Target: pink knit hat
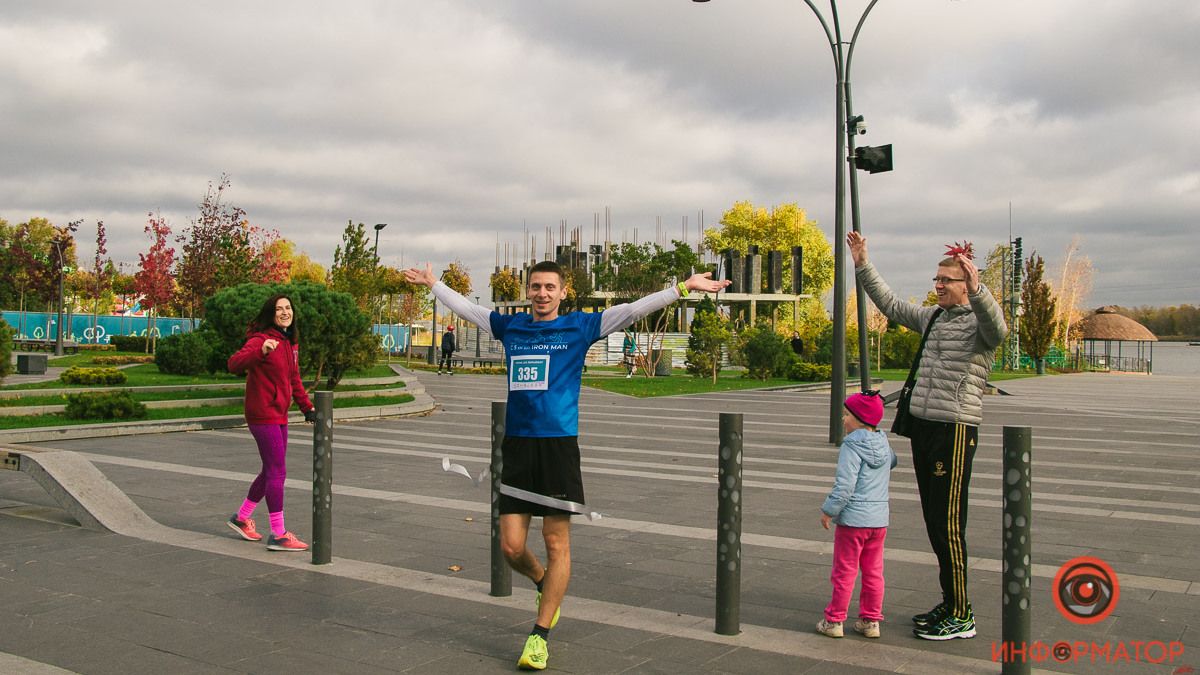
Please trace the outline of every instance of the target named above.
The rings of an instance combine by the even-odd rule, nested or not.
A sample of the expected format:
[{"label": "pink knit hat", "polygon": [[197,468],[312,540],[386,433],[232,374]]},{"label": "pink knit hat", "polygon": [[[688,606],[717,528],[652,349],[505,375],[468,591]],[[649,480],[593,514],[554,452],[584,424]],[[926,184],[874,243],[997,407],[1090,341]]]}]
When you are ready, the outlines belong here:
[{"label": "pink knit hat", "polygon": [[867,393],[856,393],[846,398],[844,405],[854,417],[864,424],[877,428],[883,416],[883,401],[876,391]]}]

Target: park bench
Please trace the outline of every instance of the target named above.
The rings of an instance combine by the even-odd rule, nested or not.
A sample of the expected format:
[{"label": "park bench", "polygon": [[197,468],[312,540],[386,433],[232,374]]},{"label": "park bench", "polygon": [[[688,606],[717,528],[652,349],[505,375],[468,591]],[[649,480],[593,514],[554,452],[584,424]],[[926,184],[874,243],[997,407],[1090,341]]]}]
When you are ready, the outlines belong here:
[{"label": "park bench", "polygon": [[[55,351],[55,340],[24,338],[13,340],[14,348],[19,351]],[[64,353],[73,354],[79,352],[79,345],[76,341],[63,340],[63,349]]]}]

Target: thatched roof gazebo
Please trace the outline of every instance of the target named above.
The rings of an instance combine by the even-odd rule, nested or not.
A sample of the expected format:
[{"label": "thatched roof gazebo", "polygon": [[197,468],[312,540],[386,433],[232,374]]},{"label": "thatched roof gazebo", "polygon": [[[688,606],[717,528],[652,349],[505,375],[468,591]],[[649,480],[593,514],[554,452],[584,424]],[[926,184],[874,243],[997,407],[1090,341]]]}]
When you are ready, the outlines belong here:
[{"label": "thatched roof gazebo", "polygon": [[1103,306],[1080,322],[1082,344],[1077,354],[1079,360],[1087,363],[1089,369],[1152,374],[1153,343],[1159,340],[1152,332],[1136,321],[1118,313],[1116,306]]}]

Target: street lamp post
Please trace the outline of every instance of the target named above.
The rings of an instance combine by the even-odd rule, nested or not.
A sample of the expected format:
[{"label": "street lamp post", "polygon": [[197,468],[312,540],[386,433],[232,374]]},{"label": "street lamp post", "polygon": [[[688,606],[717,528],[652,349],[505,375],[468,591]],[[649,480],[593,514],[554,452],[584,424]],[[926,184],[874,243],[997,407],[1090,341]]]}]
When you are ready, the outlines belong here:
[{"label": "street lamp post", "polygon": [[[480,344],[480,329],[477,324],[475,331],[476,339],[475,351],[475,355],[477,359],[481,357]],[[475,296],[475,300],[478,307],[479,304],[480,296]]]},{"label": "street lamp post", "polygon": [[[374,225],[375,234],[375,238],[373,250],[374,266],[374,278],[373,290],[379,291],[379,263],[378,246],[380,231],[386,227],[388,223],[378,223]],[[379,300],[379,324],[382,324],[382,317],[383,311],[381,297]]]},{"label": "street lamp post", "polygon": [[374,247],[373,251],[376,265],[377,267],[379,262],[378,251],[379,234],[381,230],[387,227],[387,223],[378,223],[374,225],[375,235]]},{"label": "street lamp post", "polygon": [[[846,148],[853,148],[853,140],[848,138],[857,131],[856,124],[851,122],[850,67],[855,45],[864,22],[878,0],[872,0],[862,13],[846,50],[842,35],[836,0],[830,0],[832,30],[820,11],[811,0],[803,0],[816,16],[824,31],[833,56],[837,82],[835,93],[836,105],[836,130],[837,134],[835,188],[835,252],[833,361],[829,421],[829,439],[831,443],[840,443],[844,433],[841,422],[842,405],[846,387],[845,316],[846,289],[845,279],[845,177],[848,170],[851,174],[852,199],[854,203],[852,228],[856,231],[860,230],[857,205],[857,180],[854,167],[848,166],[850,157]],[[863,290],[856,282],[859,328],[860,362],[861,383],[864,390],[869,388],[870,378],[865,345],[866,327],[866,305]]]},{"label": "street lamp post", "polygon": [[56,322],[55,356],[64,356],[63,341],[63,322],[64,300],[64,279],[67,269],[64,264],[63,251],[62,252],[63,242],[61,235],[54,238],[54,245],[57,258],[59,277]]},{"label": "street lamp post", "polygon": [[[853,168],[848,167],[850,157],[847,153],[847,147],[853,148],[853,143],[846,138],[857,130],[850,120],[850,67],[856,41],[867,16],[879,0],[872,0],[862,13],[849,43],[843,42],[836,0],[829,0],[831,14],[829,22],[811,0],[803,0],[816,16],[825,34],[833,56],[836,78],[835,98],[836,104],[835,215],[834,256],[835,254],[832,366],[829,426],[829,441],[839,444],[844,434],[841,422],[841,413],[846,384],[846,360],[845,337],[846,328],[845,243],[845,186],[847,169],[851,172],[852,198],[855,204],[853,225],[854,231],[859,231],[857,204],[857,183]],[[870,381],[866,360],[865,337],[865,300],[862,287],[857,287],[862,387],[868,389]],[[693,0],[693,2],[706,2],[709,0]]]}]

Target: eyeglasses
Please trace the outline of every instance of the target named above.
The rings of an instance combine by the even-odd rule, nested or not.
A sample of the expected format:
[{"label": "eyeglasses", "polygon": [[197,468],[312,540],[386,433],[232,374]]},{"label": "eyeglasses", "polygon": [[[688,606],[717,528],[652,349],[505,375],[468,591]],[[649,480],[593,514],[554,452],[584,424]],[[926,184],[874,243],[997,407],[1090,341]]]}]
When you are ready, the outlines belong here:
[{"label": "eyeglasses", "polygon": [[953,278],[941,276],[935,277],[932,280],[935,284],[948,285],[953,282],[961,282],[966,280],[963,278]]}]

